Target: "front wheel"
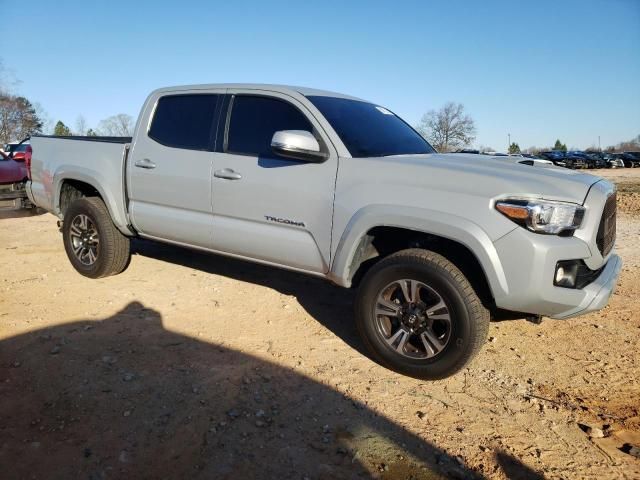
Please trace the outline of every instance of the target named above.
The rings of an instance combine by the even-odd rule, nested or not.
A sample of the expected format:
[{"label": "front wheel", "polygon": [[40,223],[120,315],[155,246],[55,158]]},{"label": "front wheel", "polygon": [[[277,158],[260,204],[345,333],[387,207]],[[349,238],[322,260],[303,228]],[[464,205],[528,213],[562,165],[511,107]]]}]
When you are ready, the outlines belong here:
[{"label": "front wheel", "polygon": [[115,226],[103,201],[97,197],[83,197],[72,202],[65,213],[62,231],[64,244],[67,255],[72,265],[80,274],[92,278],[100,278],[121,273],[128,265],[130,258],[130,243],[129,238],[123,235]]},{"label": "front wheel", "polygon": [[462,369],[474,356],[484,343],[487,335],[490,317],[471,284],[457,267],[444,257],[434,252],[420,249],[408,249],[396,253],[382,260],[367,272],[359,288],[356,303],[356,323],[362,339],[375,358],[383,365],[397,372],[417,378],[432,380],[448,377]]}]

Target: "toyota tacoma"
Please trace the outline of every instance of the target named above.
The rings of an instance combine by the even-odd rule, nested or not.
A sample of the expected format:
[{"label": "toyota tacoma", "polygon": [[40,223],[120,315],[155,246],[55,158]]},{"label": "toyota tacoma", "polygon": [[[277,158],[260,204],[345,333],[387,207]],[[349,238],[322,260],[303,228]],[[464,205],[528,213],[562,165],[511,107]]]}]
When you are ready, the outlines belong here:
[{"label": "toyota tacoma", "polygon": [[462,154],[439,155],[411,126],[385,107],[345,95],[306,88],[247,84],[219,84],[163,88],[152,92],[143,105],[132,138],[34,136],[27,192],[32,202],[60,218],[64,249],[77,272],[93,279],[118,274],[129,265],[131,237],[141,237],[281,267],[324,278],[342,287],[357,289],[354,318],[364,343],[380,363],[400,373],[423,379],[445,378],[467,365],[486,340],[490,318],[501,316],[566,319],[604,308],[614,289],[622,264],[614,249],[616,230],[616,196],[614,186],[601,178],[565,169]]}]

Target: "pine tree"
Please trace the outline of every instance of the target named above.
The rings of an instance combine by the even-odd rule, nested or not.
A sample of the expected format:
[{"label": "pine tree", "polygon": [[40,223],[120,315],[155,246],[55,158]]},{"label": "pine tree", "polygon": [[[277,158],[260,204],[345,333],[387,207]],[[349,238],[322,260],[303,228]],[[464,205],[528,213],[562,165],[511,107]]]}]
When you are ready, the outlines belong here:
[{"label": "pine tree", "polygon": [[54,135],[57,136],[68,136],[72,135],[70,130],[62,121],[58,121],[55,126],[54,129]]},{"label": "pine tree", "polygon": [[559,139],[557,139],[553,148],[553,150],[557,150],[566,152],[567,151],[567,147],[566,144],[561,143]]},{"label": "pine tree", "polygon": [[513,142],[509,147],[508,152],[510,154],[517,154],[521,153],[521,151],[519,146],[517,143]]}]

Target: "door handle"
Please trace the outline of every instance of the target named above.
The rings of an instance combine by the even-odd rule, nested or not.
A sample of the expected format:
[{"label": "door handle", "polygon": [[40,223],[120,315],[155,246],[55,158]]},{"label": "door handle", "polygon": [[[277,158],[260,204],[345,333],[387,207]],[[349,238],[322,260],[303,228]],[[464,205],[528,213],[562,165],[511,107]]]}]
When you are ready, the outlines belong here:
[{"label": "door handle", "polygon": [[157,165],[147,158],[144,159],[140,160],[139,160],[134,163],[135,166],[139,168],[150,169],[154,169]]},{"label": "door handle", "polygon": [[214,177],[231,180],[238,180],[242,178],[242,175],[229,168],[225,168],[223,169],[214,171]]}]

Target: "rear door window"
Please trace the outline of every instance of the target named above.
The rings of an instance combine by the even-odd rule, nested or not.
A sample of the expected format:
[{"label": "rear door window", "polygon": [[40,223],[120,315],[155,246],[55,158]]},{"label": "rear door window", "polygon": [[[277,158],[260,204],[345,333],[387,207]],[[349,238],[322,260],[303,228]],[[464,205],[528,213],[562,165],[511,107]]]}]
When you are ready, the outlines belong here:
[{"label": "rear door window", "polygon": [[228,132],[226,152],[259,156],[273,156],[270,145],[274,132],[282,130],[302,130],[313,132],[313,127],[310,122],[300,110],[288,102],[276,98],[270,97],[243,95],[236,95],[233,100]]},{"label": "rear door window", "polygon": [[214,123],[216,119],[216,109],[219,95],[211,94],[187,94],[185,95],[177,95],[163,96],[158,100],[148,136],[163,145],[176,148],[196,150],[209,150],[214,148]]}]

